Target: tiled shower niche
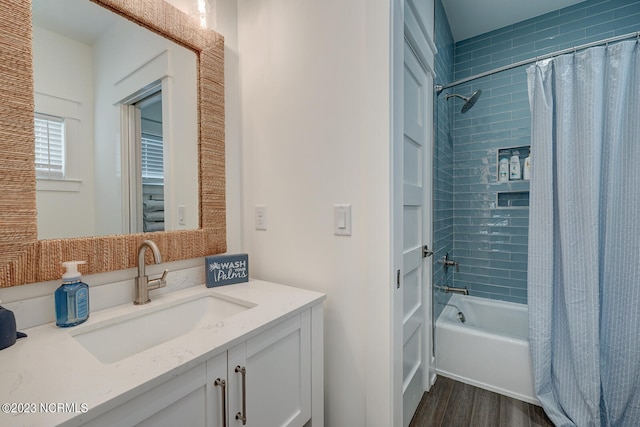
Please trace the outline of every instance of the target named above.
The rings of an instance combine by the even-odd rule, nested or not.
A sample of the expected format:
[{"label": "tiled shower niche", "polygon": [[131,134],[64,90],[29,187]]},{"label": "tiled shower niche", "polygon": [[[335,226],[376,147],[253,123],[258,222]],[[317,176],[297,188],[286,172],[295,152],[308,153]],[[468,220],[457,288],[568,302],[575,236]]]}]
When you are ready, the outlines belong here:
[{"label": "tiled shower niche", "polygon": [[[497,170],[496,179],[500,184],[505,184],[510,183],[516,185],[509,185],[509,191],[496,191],[496,208],[502,208],[529,207],[529,191],[528,180],[524,178],[524,166],[525,160],[530,154],[530,145],[525,146],[511,147],[498,149],[496,163]],[[510,162],[511,156],[518,156],[520,165],[520,179],[511,179],[510,174],[511,169]],[[509,162],[506,173],[507,177],[506,181],[501,180],[500,159],[506,158]],[[523,184],[515,184],[519,182]],[[517,186],[521,188],[513,188]]]},{"label": "tiled shower niche", "polygon": [[500,160],[503,158],[510,160],[512,156],[517,155],[519,159],[520,165],[520,179],[511,180],[509,176],[509,170],[507,170],[507,178],[505,182],[522,181],[527,181],[524,178],[524,162],[527,157],[529,157],[530,151],[530,145],[525,146],[504,148],[499,148],[497,155],[496,167],[497,169],[496,178],[498,182],[503,182],[500,179]]}]

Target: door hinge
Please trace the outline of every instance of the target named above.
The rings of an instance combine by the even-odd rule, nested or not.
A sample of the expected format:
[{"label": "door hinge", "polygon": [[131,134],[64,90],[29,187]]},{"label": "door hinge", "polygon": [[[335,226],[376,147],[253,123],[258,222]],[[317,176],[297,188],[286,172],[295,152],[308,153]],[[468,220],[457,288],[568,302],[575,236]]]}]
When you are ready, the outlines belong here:
[{"label": "door hinge", "polygon": [[422,256],[424,258],[426,258],[433,255],[434,253],[434,251],[428,249],[428,245],[424,245],[423,247]]},{"label": "door hinge", "polygon": [[398,268],[397,273],[396,288],[399,289],[400,287],[400,278],[401,270],[399,269]]}]

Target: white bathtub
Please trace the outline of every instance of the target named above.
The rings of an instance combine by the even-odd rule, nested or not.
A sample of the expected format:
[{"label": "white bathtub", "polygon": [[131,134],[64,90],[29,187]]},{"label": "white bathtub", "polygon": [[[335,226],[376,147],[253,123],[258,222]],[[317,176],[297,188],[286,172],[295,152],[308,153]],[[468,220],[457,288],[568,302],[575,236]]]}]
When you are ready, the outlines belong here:
[{"label": "white bathtub", "polygon": [[457,306],[466,318],[466,323],[461,323],[455,308],[447,304],[436,323],[436,339],[434,344],[436,351],[436,373],[469,384],[534,404],[539,404],[534,392],[528,337],[528,314],[527,305],[454,294],[448,302]]}]

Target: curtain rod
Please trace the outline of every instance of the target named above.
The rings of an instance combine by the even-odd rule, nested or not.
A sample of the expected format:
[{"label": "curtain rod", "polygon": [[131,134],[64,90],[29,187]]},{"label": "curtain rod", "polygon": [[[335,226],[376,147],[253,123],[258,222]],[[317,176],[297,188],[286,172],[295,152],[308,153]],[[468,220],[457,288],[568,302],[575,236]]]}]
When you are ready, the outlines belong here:
[{"label": "curtain rod", "polygon": [[624,35],[616,36],[589,43],[560,50],[544,55],[534,57],[488,71],[484,72],[465,78],[461,79],[449,84],[443,86],[439,85],[435,85],[436,94],[438,95],[444,90],[448,88],[487,76],[514,68],[557,56],[601,45],[605,45],[614,42],[631,38],[638,38],[640,41],[640,31],[636,32],[630,33]]}]

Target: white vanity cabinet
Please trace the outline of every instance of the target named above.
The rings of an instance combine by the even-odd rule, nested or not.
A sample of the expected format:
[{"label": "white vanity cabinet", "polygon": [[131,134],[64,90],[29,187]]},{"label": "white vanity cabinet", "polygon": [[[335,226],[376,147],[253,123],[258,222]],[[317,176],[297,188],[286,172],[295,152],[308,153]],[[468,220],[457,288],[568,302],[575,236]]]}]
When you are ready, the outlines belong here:
[{"label": "white vanity cabinet", "polygon": [[[146,392],[118,407],[88,422],[87,426],[130,426],[241,427],[304,427],[312,417],[312,372],[323,372],[312,368],[312,330],[321,332],[321,326],[312,328],[312,307],[282,320],[269,328],[233,346],[226,351]],[[322,415],[318,415],[319,421],[313,425],[322,425]],[[321,311],[314,321],[322,322]],[[322,413],[323,408],[315,408],[315,412]]]},{"label": "white vanity cabinet", "polygon": [[[134,398],[110,411],[82,425],[94,427],[139,426],[152,427],[189,426],[197,427],[213,426],[218,424],[207,423],[208,411],[208,396],[215,392],[211,390],[213,382],[211,378],[215,372],[213,367],[223,365],[226,370],[226,352],[207,361]],[[208,370],[209,365],[212,369]]]},{"label": "white vanity cabinet", "polygon": [[[311,319],[309,310],[291,318],[229,350],[228,357],[229,426],[265,427],[270,426],[302,427],[311,417],[311,342],[310,333]],[[246,416],[246,425],[241,421]]]}]

